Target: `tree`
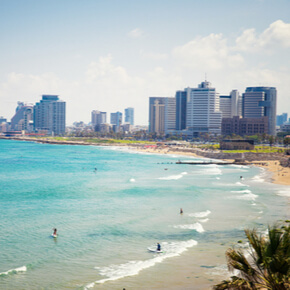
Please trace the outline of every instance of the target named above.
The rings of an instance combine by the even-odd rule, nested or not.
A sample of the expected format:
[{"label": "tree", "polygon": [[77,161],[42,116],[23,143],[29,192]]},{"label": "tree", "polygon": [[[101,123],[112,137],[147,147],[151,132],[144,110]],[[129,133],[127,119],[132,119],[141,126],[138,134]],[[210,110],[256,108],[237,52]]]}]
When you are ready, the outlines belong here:
[{"label": "tree", "polygon": [[290,289],[290,228],[289,224],[286,226],[279,227],[277,226],[269,227],[267,236],[258,235],[257,230],[245,230],[246,235],[251,248],[249,259],[241,250],[236,250],[231,248],[227,250],[226,255],[229,270],[233,271],[234,269],[239,271],[238,276],[232,276],[230,280],[225,280],[213,287],[217,290],[228,289],[264,289],[283,290]]}]

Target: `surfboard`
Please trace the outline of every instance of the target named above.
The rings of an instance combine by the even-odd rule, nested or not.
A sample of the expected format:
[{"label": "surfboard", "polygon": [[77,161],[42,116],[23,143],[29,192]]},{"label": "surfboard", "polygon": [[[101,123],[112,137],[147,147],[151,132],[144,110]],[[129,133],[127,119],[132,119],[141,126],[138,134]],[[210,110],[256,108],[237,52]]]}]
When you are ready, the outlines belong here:
[{"label": "surfboard", "polygon": [[163,251],[161,251],[163,250],[159,251],[155,248],[148,248],[148,251],[156,253],[163,253]]},{"label": "surfboard", "polygon": [[52,239],[53,238],[57,238],[57,235],[53,234],[51,234]]}]

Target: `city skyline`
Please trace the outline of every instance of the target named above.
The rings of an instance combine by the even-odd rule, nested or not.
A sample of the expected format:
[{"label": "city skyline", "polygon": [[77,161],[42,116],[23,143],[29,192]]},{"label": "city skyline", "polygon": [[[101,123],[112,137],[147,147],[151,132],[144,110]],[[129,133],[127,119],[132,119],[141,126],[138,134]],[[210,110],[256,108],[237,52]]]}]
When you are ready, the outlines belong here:
[{"label": "city skyline", "polygon": [[76,121],[90,122],[91,111],[97,108],[107,112],[114,112],[127,107],[135,107],[135,124],[148,125],[148,100],[149,96],[174,97],[176,92],[195,85],[207,78],[221,95],[226,95],[236,88],[242,95],[247,87],[266,86],[277,88],[277,115],[290,111],[290,95],[288,87],[290,76],[290,30],[289,1],[282,0],[276,1],[261,0],[237,2],[221,1],[166,1],[162,0],[141,2],[131,1],[62,1],[40,1],[0,1],[0,23],[3,28],[0,32],[2,43],[1,51],[0,86],[0,115],[10,120],[14,114],[17,102],[36,103],[42,94],[56,94],[67,101],[67,126]]}]

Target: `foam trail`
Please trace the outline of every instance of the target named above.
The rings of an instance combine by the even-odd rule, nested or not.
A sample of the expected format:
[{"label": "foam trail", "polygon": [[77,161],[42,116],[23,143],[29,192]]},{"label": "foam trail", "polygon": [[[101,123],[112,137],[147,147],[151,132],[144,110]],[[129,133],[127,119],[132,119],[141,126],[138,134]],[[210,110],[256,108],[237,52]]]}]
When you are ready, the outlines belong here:
[{"label": "foam trail", "polygon": [[199,223],[193,223],[195,224],[182,225],[178,225],[174,226],[174,228],[187,229],[191,230],[195,230],[200,233],[204,232],[205,231],[201,224]]},{"label": "foam trail", "polygon": [[204,223],[209,221],[209,219],[207,218],[203,219],[201,219],[198,221]]},{"label": "foam trail", "polygon": [[166,177],[161,177],[156,179],[163,180],[177,180],[183,177],[183,174],[178,174],[180,175],[174,175]]},{"label": "foam trail", "polygon": [[290,197],[290,190],[286,191],[288,190],[280,190],[279,192],[278,190],[278,195],[281,196]]},{"label": "foam trail", "polygon": [[201,218],[208,216],[211,212],[210,210],[207,210],[203,212],[200,212],[189,214],[190,217],[194,217]]},{"label": "foam trail", "polygon": [[4,275],[8,275],[13,273],[14,274],[18,273],[19,272],[25,272],[27,271],[27,267],[25,266],[24,266],[17,268],[8,270],[8,271],[0,273],[0,276]]},{"label": "foam trail", "polygon": [[108,281],[112,281],[120,279],[129,276],[137,275],[141,271],[148,268],[153,266],[157,263],[161,263],[165,259],[173,257],[178,256],[189,248],[197,245],[197,241],[193,240],[187,240],[189,241],[166,243],[161,243],[164,253],[160,254],[155,254],[153,258],[148,260],[142,261],[130,261],[126,263],[119,265],[113,265],[106,267],[95,267],[100,271],[100,275],[108,277],[107,278],[95,281],[86,285],[84,288],[86,290],[92,288],[97,284],[101,284]]}]

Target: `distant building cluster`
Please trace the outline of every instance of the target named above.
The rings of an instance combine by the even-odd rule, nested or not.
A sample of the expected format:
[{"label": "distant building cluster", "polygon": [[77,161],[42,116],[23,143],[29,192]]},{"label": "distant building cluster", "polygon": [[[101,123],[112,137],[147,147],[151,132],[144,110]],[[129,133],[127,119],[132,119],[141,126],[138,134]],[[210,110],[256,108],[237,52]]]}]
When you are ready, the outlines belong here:
[{"label": "distant building cluster", "polygon": [[110,123],[107,123],[107,112],[97,111],[99,110],[93,110],[91,114],[91,123],[95,131],[103,133],[108,133],[112,131],[116,133],[121,132],[131,132],[134,125],[134,108],[130,107],[125,109],[125,114],[124,123],[123,120],[123,113],[118,111],[110,114]]},{"label": "distant building cluster", "polygon": [[11,122],[7,122],[7,120],[0,116],[0,132],[4,132],[8,135],[24,134],[37,135],[64,135],[66,126],[65,127],[66,113],[66,104],[63,100],[62,102],[57,95],[42,95],[42,99],[34,105],[30,104],[26,104],[22,102],[19,102],[14,115],[11,119]]},{"label": "distant building cluster", "polygon": [[177,91],[174,97],[149,97],[149,132],[160,134],[180,134],[193,137],[198,137],[203,134],[220,135],[218,134],[227,135],[236,134],[241,136],[248,135],[263,134],[276,135],[276,114],[277,92],[276,87],[248,87],[241,96],[237,90],[232,90],[229,95],[221,95],[212,87],[210,82],[204,81],[195,88],[187,88],[182,91]]}]

